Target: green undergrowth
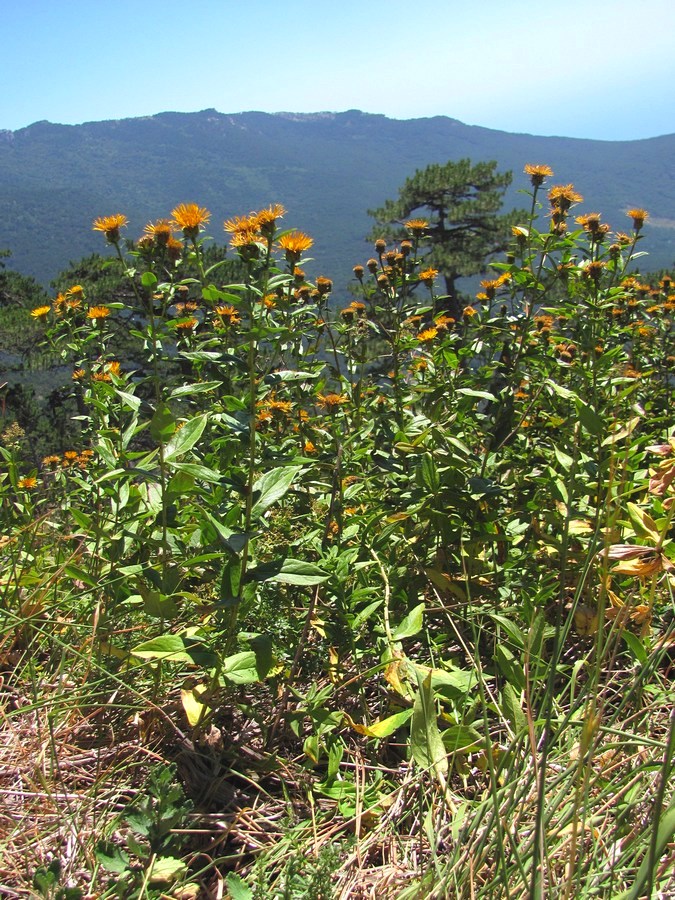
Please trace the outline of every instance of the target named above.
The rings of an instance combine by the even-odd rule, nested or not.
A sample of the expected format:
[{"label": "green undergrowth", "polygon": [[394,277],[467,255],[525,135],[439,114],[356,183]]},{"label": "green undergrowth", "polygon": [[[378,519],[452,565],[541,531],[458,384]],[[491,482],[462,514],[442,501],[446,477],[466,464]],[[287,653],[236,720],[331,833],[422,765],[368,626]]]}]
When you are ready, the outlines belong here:
[{"label": "green undergrowth", "polygon": [[275,206],[225,222],[239,281],[223,281],[225,255],[205,252],[208,210],[183,203],[134,242],[123,242],[124,215],[95,220],[128,287],[109,296],[75,283],[31,313],[45,353],[68,369],[71,448],[47,455],[36,468],[20,424],[4,422],[0,447],[0,650],[5,809],[0,826],[0,888],[7,896],[309,898],[374,896],[412,898],[666,897],[672,889],[674,806],[672,694],[675,475],[673,289],[669,275],[650,285],[636,273],[645,211],[630,210],[626,233],[609,231],[597,213],[577,217],[569,210],[581,200],[570,184],[543,189],[548,167],[528,166],[530,212],[513,231],[513,246],[457,317],[437,289],[438,273],[425,262],[430,224],[418,218],[404,223],[409,237],[394,247],[378,240],[372,258],[355,267],[351,300],[335,299],[328,276],[308,282],[302,269],[313,240],[282,225],[285,210]]}]

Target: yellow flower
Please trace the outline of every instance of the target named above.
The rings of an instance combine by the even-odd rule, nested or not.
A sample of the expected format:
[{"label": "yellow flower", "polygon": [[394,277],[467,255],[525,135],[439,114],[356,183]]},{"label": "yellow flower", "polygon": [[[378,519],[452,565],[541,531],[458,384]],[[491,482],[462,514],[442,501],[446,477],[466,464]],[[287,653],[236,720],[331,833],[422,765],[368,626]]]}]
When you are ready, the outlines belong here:
[{"label": "yellow flower", "polygon": [[267,409],[271,414],[272,416],[285,417],[291,414],[293,404],[289,401],[277,400],[276,395],[273,391],[269,396],[266,402],[262,404],[262,407]]},{"label": "yellow flower", "polygon": [[89,309],[87,313],[87,317],[91,320],[96,320],[103,319],[109,316],[111,311],[108,306],[94,306]]},{"label": "yellow flower", "polygon": [[[252,228],[235,231],[230,241],[230,246],[233,248],[246,248],[256,244],[261,241],[261,237],[256,229]],[[257,248],[254,248],[257,253]]]},{"label": "yellow flower", "polygon": [[575,191],[572,184],[554,186],[550,190],[548,196],[552,206],[556,209],[562,212],[566,212],[573,203],[577,203],[582,201],[583,197]]},{"label": "yellow flower", "polygon": [[311,440],[305,441],[303,449],[305,454],[313,454],[317,452],[316,448]]},{"label": "yellow flower", "polygon": [[70,287],[66,292],[66,297],[81,298],[84,293],[84,289],[81,285],[77,284]]},{"label": "yellow flower", "polygon": [[255,214],[257,226],[265,236],[270,238],[273,236],[277,219],[283,217],[286,211],[282,205],[277,203],[269,206]]},{"label": "yellow flower", "polygon": [[229,305],[220,305],[215,307],[215,312],[224,320],[225,324],[230,325],[238,324],[241,320],[235,308]]},{"label": "yellow flower", "polygon": [[47,316],[51,309],[50,305],[45,305],[33,309],[31,312],[31,317],[38,319],[43,318]]},{"label": "yellow flower", "polygon": [[223,224],[224,230],[233,234],[247,233],[252,232],[257,233],[259,224],[257,215],[254,212],[246,216],[235,216],[234,218],[226,220]]},{"label": "yellow flower", "polygon": [[298,231],[293,231],[284,235],[280,238],[278,243],[280,248],[285,251],[287,259],[296,259],[305,251],[312,247],[313,243],[313,239],[305,233]]},{"label": "yellow flower", "polygon": [[82,368],[77,368],[72,374],[72,379],[76,381],[82,380],[86,374],[85,370]]},{"label": "yellow flower", "polygon": [[108,216],[100,217],[95,220],[93,224],[93,230],[104,232],[106,238],[109,243],[115,243],[119,242],[120,236],[120,228],[125,227],[129,221],[124,214],[115,214]]},{"label": "yellow flower", "polygon": [[198,319],[195,317],[191,317],[189,318],[180,320],[175,323],[175,328],[183,330],[191,330],[195,328],[198,323]]},{"label": "yellow flower", "polygon": [[435,327],[431,327],[424,330],[417,335],[417,340],[422,343],[427,343],[433,341],[436,337],[438,333],[438,329]]},{"label": "yellow flower", "polygon": [[187,204],[183,203],[175,207],[171,212],[172,218],[172,225],[182,230],[186,237],[194,239],[197,235],[201,227],[205,226],[208,222],[211,214],[206,208],[201,207],[194,203]]},{"label": "yellow flower", "polygon": [[166,243],[166,251],[169,258],[174,261],[178,260],[181,258],[183,251],[183,245],[180,240],[170,235]]},{"label": "yellow flower", "polygon": [[421,233],[428,227],[429,223],[425,220],[421,218],[414,218],[405,222],[404,225],[405,227],[414,233]]},{"label": "yellow flower", "polygon": [[554,174],[552,170],[548,165],[526,164],[523,171],[530,176],[531,182],[534,187],[539,187],[543,182],[546,177],[550,177]]},{"label": "yellow flower", "polygon": [[37,478],[35,477],[28,476],[18,479],[17,486],[22,489],[31,490],[36,487],[37,483]]},{"label": "yellow flower", "polygon": [[429,287],[431,287],[435,278],[436,278],[438,274],[438,270],[431,267],[424,270],[419,273],[419,279]]},{"label": "yellow flower", "polygon": [[477,310],[473,306],[469,305],[463,309],[463,315],[469,319],[477,314]]},{"label": "yellow flower", "polygon": [[107,371],[112,375],[119,378],[121,374],[121,365],[119,361],[111,361],[107,367]]},{"label": "yellow flower", "polygon": [[155,222],[146,224],[144,231],[144,235],[153,239],[159,244],[166,246],[171,236],[172,229],[171,222],[167,219],[160,219]]},{"label": "yellow flower", "polygon": [[645,209],[637,208],[628,210],[627,215],[633,219],[633,227],[636,232],[640,231],[649,215]]},{"label": "yellow flower", "polygon": [[332,411],[349,402],[349,398],[345,395],[331,392],[325,395],[318,393],[318,399],[321,405],[326,409]]}]

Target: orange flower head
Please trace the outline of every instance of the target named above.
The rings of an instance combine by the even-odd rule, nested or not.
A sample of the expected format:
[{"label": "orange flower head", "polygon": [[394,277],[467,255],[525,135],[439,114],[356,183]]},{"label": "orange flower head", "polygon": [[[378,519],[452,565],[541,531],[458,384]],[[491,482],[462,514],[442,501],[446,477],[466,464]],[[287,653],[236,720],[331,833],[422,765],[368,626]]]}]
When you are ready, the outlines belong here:
[{"label": "orange flower head", "polygon": [[330,392],[326,394],[318,394],[318,399],[323,408],[330,411],[336,411],[340,406],[349,402],[349,398],[345,395],[341,393]]},{"label": "orange flower head", "polygon": [[28,477],[23,477],[18,480],[17,485],[18,488],[27,490],[31,490],[35,488],[37,484],[37,477],[26,476]]},{"label": "orange flower head", "polygon": [[313,239],[305,233],[298,231],[293,231],[282,236],[279,240],[278,244],[281,249],[285,251],[287,260],[295,262],[300,256],[304,252],[312,247],[313,243]]},{"label": "orange flower head", "polygon": [[552,177],[554,173],[552,169],[547,165],[530,164],[526,164],[524,168],[525,174],[529,175],[532,186],[536,188],[540,186],[546,177]]},{"label": "orange flower head", "polygon": [[208,223],[211,214],[206,208],[201,207],[194,203],[183,203],[174,208],[171,213],[172,217],[172,225],[182,230],[185,237],[192,239],[196,238],[200,229]]},{"label": "orange flower head", "polygon": [[333,284],[331,280],[323,276],[319,276],[316,283],[316,287],[320,295],[323,296],[331,292],[332,290]]},{"label": "orange flower head", "polygon": [[36,319],[41,319],[46,317],[51,310],[51,306],[46,305],[31,309],[31,316]]},{"label": "orange flower head", "polygon": [[106,306],[100,305],[102,306],[94,306],[90,308],[87,312],[87,318],[94,321],[103,319],[109,316],[111,312],[110,308]]},{"label": "orange flower head", "polygon": [[427,287],[431,288],[435,279],[438,275],[438,270],[431,267],[420,272],[418,277]]},{"label": "orange flower head", "polygon": [[429,343],[433,341],[438,334],[438,329],[435,327],[430,327],[420,332],[417,336],[417,340],[421,343]]},{"label": "orange flower head", "polygon": [[257,234],[259,226],[258,214],[252,213],[245,216],[236,216],[231,219],[226,220],[223,225],[225,231],[234,235],[241,233],[248,233],[252,232]]},{"label": "orange flower head", "polygon": [[265,237],[270,239],[273,237],[276,226],[276,220],[284,215],[286,211],[282,205],[277,203],[269,206],[255,214],[255,218],[259,229]]},{"label": "orange flower head", "polygon": [[230,305],[219,305],[215,307],[215,311],[225,324],[231,326],[237,324],[241,321],[236,309]]},{"label": "orange flower head", "polygon": [[574,204],[582,201],[583,197],[579,193],[575,191],[572,184],[554,186],[550,190],[548,196],[554,210],[564,213]]},{"label": "orange flower head", "polygon": [[642,228],[649,215],[645,209],[637,208],[628,210],[627,215],[632,219],[634,231],[639,232]]},{"label": "orange flower head", "polygon": [[128,224],[128,218],[122,214],[115,214],[107,216],[96,218],[93,224],[93,230],[100,231],[104,233],[107,241],[114,244],[118,243],[120,239],[120,229]]},{"label": "orange flower head", "polygon": [[153,223],[149,223],[145,226],[144,231],[145,236],[155,240],[159,245],[166,246],[172,235],[172,229],[170,220],[166,219],[160,219]]},{"label": "orange flower head", "polygon": [[194,329],[198,324],[198,319],[195,317],[191,317],[179,320],[175,323],[175,327],[183,331],[189,331]]},{"label": "orange flower head", "polygon": [[429,224],[425,219],[419,218],[414,218],[405,222],[404,226],[414,234],[419,235],[423,233],[428,228]]}]

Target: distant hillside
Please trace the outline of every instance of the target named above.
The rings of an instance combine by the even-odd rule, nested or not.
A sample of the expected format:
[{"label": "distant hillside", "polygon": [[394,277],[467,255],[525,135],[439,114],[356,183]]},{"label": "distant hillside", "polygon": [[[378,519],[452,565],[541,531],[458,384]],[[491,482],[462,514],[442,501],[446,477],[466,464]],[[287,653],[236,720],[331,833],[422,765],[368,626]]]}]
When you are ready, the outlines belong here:
[{"label": "distant hillside", "polygon": [[515,182],[507,200],[512,207],[526,205],[516,189],[528,187],[521,170],[526,162],[547,163],[555,170],[555,183],[573,182],[586,199],[580,210],[599,211],[614,229],[628,228],[625,211],[632,206],[646,207],[652,216],[645,230],[645,246],[651,255],[642,262],[644,270],[673,266],[675,255],[675,135],[637,141],[610,142],[514,134],[466,125],[446,117],[409,120],[394,120],[353,110],[341,113],[298,114],[253,112],[229,115],[207,110],[197,113],[164,113],[149,117],[66,126],[40,122],[15,132],[0,131],[0,246],[12,249],[12,267],[47,284],[69,261],[103,248],[101,236],[90,231],[93,217],[121,211],[130,218],[129,236],[136,237],[149,219],[164,216],[179,202],[197,202],[213,211],[211,234],[224,241],[221,220],[272,202],[282,202],[289,211],[285,223],[313,234],[318,269],[341,285],[349,280],[352,266],[371,255],[363,237],[373,227],[366,211],[395,196],[403,179],[430,163],[469,157],[472,161],[497,159],[500,169],[513,169]]}]

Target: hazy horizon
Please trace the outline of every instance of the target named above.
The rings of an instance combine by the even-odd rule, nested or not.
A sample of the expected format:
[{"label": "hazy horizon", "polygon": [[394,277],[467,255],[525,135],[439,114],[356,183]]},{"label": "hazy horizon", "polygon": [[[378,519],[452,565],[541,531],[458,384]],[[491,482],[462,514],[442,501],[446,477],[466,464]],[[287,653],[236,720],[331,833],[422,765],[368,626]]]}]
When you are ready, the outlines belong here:
[{"label": "hazy horizon", "polygon": [[[154,115],[164,111],[195,112],[212,107],[227,114],[250,111],[311,113],[353,109],[403,120],[447,115],[466,124],[514,133],[606,140],[646,139],[675,132],[675,59],[671,47],[675,26],[675,4],[670,0],[643,0],[638,11],[629,0],[568,0],[564,7],[548,8],[533,0],[487,0],[468,6],[461,0],[430,0],[419,13],[401,0],[375,0],[367,6],[352,0],[318,10],[316,1],[289,0],[282,9],[270,0],[254,0],[246,5],[230,0],[202,0],[196,13],[175,0],[119,0],[113,7],[84,0],[26,0],[3,9],[5,43],[0,61],[0,76],[13,88],[0,95],[0,129],[15,131],[44,120],[65,125]],[[645,39],[636,41],[636,25]]]}]

